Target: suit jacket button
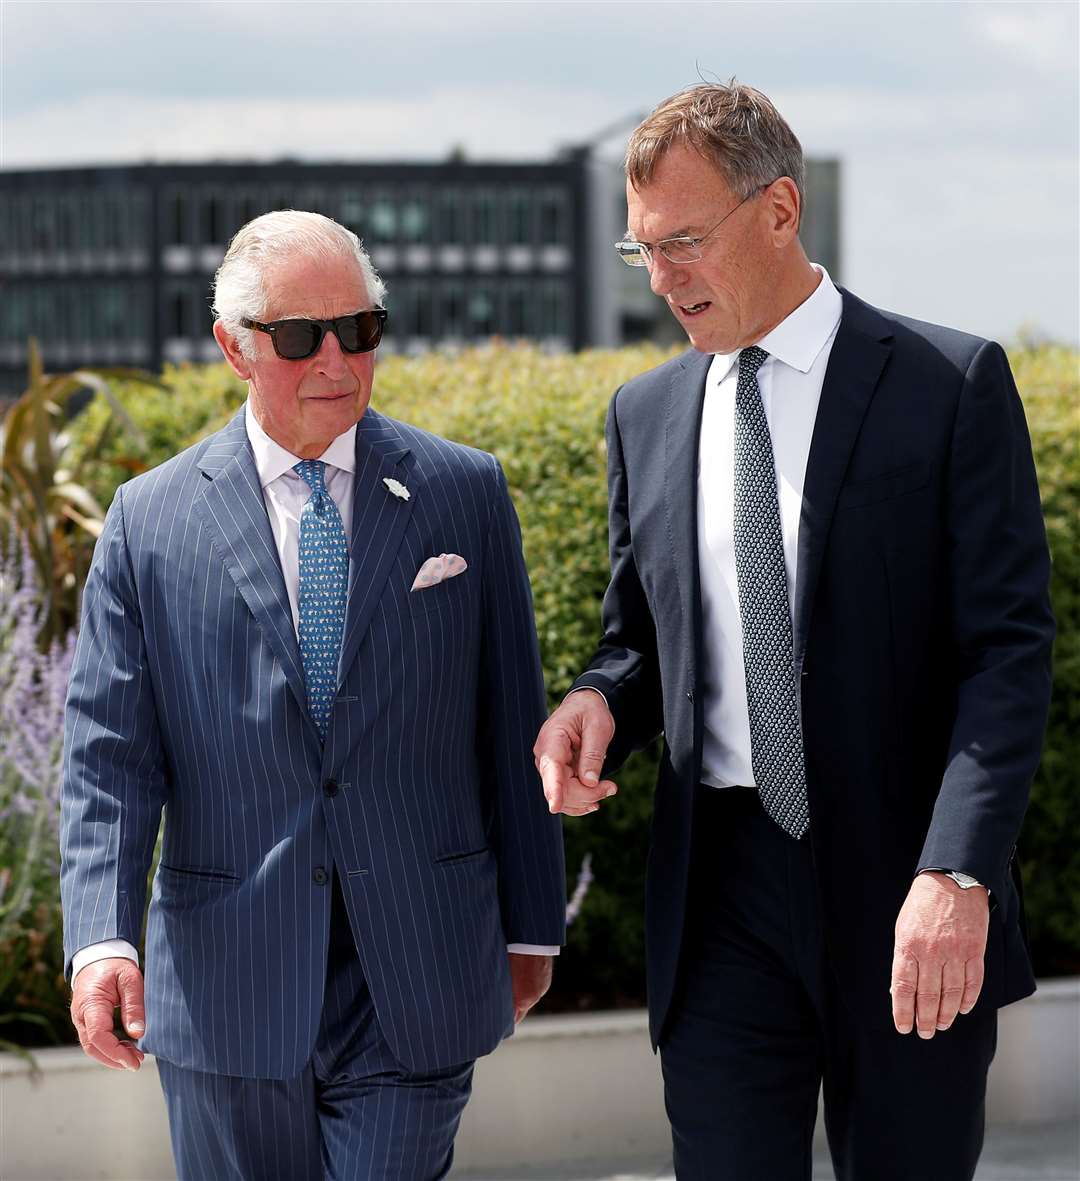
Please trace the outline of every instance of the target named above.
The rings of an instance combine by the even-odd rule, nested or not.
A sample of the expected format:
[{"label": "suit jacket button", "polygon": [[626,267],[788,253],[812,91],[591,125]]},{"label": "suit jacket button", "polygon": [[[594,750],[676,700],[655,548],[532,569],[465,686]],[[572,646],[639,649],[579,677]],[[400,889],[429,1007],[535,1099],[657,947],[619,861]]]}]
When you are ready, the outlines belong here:
[{"label": "suit jacket button", "polygon": [[329,876],[325,868],[321,866],[317,866],[314,870],[312,876],[314,883],[321,885],[326,884]]},{"label": "suit jacket button", "polygon": [[694,695],[693,691],[687,691],[686,696],[688,701],[692,704],[694,701]]},{"label": "suit jacket button", "polygon": [[323,785],[323,792],[327,797],[332,798],[338,794],[339,788],[338,783],[333,779],[328,779]]}]

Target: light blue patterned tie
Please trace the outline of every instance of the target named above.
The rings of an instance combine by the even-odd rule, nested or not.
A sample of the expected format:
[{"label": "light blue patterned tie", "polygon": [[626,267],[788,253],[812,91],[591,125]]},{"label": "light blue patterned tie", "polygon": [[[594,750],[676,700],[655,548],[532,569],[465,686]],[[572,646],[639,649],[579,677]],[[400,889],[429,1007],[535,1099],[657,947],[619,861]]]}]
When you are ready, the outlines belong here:
[{"label": "light blue patterned tie", "polygon": [[324,740],[337,688],[338,665],[346,610],[349,560],[345,534],[338,508],[325,487],[325,462],[305,459],[293,467],[313,491],[301,512],[299,538],[299,641],[310,712]]}]

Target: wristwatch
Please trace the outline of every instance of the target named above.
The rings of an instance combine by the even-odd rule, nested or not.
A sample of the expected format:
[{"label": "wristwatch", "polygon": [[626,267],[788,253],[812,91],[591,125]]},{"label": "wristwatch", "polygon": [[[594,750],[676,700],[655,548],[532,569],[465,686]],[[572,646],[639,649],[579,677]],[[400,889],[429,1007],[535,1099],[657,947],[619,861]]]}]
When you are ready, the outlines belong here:
[{"label": "wristwatch", "polygon": [[962,889],[966,890],[978,886],[984,886],[976,878],[963,872],[950,870],[942,868],[929,867],[919,872],[921,873],[934,872],[943,874],[951,879]]}]

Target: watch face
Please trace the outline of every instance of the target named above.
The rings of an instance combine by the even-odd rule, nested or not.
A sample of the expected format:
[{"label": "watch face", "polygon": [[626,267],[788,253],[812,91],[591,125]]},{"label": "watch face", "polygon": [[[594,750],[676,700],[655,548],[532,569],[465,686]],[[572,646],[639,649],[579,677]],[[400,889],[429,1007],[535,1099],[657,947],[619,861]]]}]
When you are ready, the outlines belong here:
[{"label": "watch face", "polygon": [[967,874],[957,871],[948,874],[963,888],[969,888],[980,884],[977,879]]}]

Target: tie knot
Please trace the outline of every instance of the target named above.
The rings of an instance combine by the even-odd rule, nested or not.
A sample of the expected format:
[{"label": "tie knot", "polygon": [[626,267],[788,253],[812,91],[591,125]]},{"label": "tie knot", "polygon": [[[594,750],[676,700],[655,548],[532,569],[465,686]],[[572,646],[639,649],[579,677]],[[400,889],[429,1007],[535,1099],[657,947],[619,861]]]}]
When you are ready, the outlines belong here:
[{"label": "tie knot", "polygon": [[306,482],[313,493],[326,493],[325,476],[325,462],[316,460],[303,460],[294,465],[293,469]]},{"label": "tie knot", "polygon": [[757,372],[770,356],[766,351],[757,346],[751,346],[741,350],[739,361],[739,368],[740,376],[747,376],[756,377]]}]

